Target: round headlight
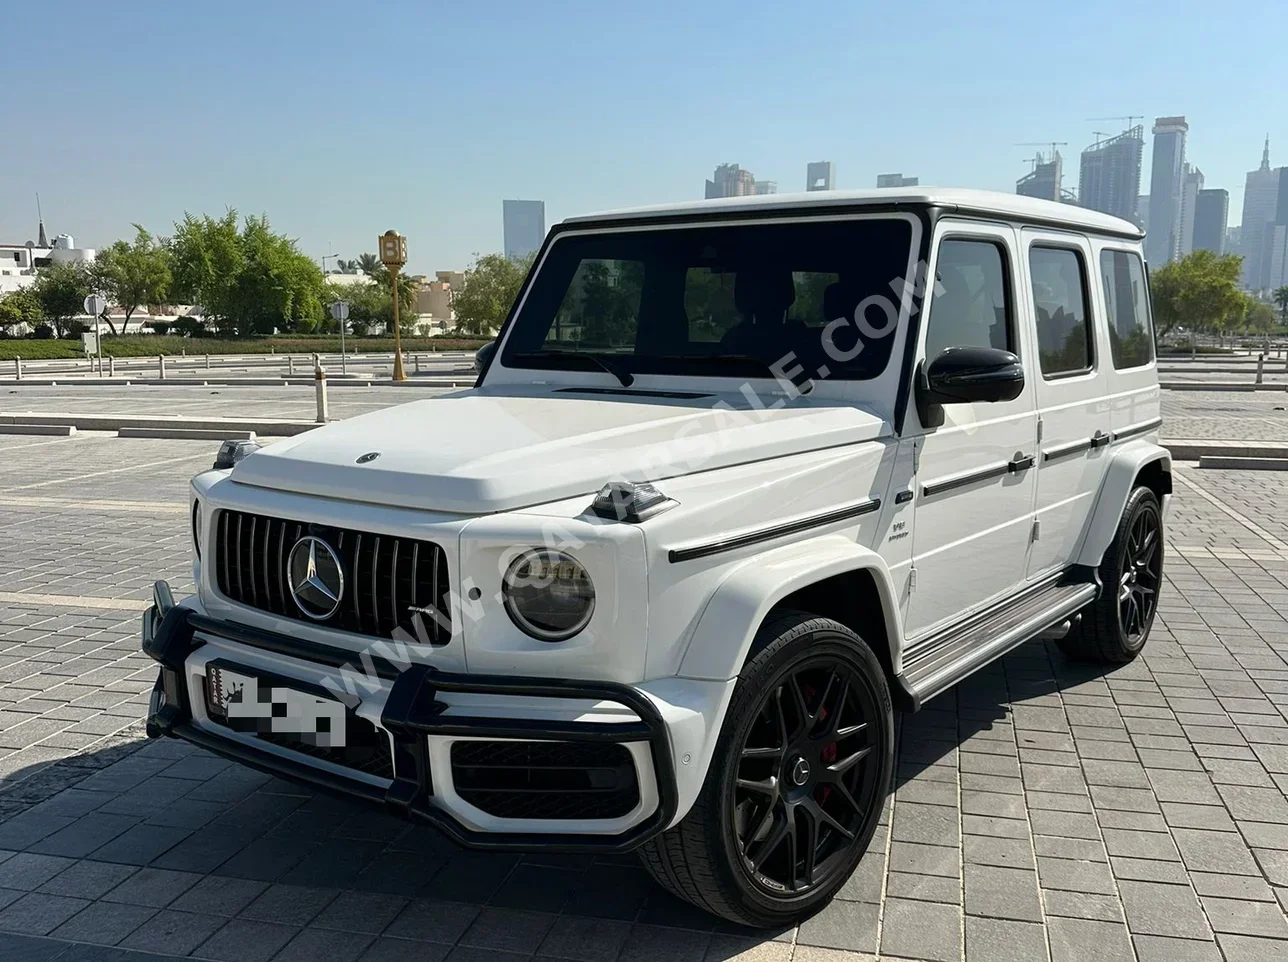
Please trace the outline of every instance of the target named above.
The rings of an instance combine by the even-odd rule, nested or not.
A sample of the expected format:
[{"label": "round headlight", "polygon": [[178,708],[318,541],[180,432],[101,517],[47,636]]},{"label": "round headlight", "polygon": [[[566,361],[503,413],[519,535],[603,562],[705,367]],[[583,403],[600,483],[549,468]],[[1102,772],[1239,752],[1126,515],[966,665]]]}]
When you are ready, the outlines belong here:
[{"label": "round headlight", "polygon": [[201,505],[200,501],[194,501],[192,512],[192,533],[196,555],[199,560],[201,556],[203,521]]},{"label": "round headlight", "polygon": [[583,629],[591,618],[595,604],[594,588],[588,573],[580,563],[566,553],[544,549],[529,549],[514,560],[505,573],[502,589],[505,607],[512,620],[522,631],[541,641],[561,641],[573,636]]}]

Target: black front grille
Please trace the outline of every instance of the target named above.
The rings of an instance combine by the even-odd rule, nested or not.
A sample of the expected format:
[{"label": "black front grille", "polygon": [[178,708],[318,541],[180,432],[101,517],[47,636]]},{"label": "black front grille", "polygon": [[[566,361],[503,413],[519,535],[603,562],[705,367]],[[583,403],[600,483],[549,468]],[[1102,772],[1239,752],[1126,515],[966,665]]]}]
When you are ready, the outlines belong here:
[{"label": "black front grille", "polygon": [[453,782],[460,798],[489,814],[504,818],[573,819],[605,819],[624,816],[638,805],[639,795],[634,763],[627,747],[616,743],[580,742],[551,742],[459,741],[452,745]]},{"label": "black front grille", "polygon": [[328,542],[340,557],[344,578],[344,591],[339,609],[328,619],[316,622],[327,627],[373,637],[390,637],[400,627],[414,638],[444,645],[451,640],[448,570],[445,552],[435,543],[317,525],[223,509],[217,515],[214,543],[214,564],[219,591],[230,600],[278,615],[309,621],[292,598],[286,560],[298,539],[311,534]]}]

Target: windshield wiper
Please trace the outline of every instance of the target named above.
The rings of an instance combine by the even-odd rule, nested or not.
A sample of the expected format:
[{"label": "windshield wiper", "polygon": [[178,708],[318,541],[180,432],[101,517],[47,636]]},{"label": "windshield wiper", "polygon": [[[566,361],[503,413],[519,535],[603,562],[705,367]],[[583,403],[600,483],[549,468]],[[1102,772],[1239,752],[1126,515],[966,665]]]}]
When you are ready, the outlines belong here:
[{"label": "windshield wiper", "polygon": [[632,374],[611,363],[603,355],[587,352],[549,349],[537,351],[520,353],[515,355],[515,360],[544,359],[583,359],[616,378],[622,386],[627,387],[631,386],[635,379]]}]

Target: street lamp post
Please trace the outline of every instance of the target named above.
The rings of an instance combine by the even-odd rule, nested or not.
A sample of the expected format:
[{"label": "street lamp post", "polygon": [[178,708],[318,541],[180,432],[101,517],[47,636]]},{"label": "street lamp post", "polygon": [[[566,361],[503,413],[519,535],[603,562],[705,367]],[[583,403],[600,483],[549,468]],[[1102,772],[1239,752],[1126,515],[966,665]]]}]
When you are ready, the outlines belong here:
[{"label": "street lamp post", "polygon": [[406,238],[393,230],[388,230],[378,240],[378,248],[381,262],[392,275],[394,352],[393,381],[403,381],[407,379],[403,366],[400,336],[399,272],[407,260],[407,249]]}]

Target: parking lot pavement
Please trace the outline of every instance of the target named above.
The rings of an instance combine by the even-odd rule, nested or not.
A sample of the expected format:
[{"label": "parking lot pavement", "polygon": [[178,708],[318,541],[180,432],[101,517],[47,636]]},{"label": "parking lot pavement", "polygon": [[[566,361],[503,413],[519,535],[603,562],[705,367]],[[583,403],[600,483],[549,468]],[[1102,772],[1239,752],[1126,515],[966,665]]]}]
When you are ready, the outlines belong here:
[{"label": "parking lot pavement", "polygon": [[868,856],[837,902],[795,930],[759,934],[722,924],[655,889],[632,859],[489,855],[458,851],[434,832],[310,793],[169,740],[145,741],[140,720],[155,671],[137,649],[138,611],[154,576],[190,586],[186,480],[212,453],[209,442],[132,441],[87,435],[62,440],[0,439],[0,960],[139,960],[186,956],[231,960],[407,959],[515,962],[534,956],[590,962],[717,962],[744,955],[759,962],[855,962],[873,957],[949,962],[1280,960],[1288,958],[1288,533],[1281,509],[1288,501],[1280,474],[1178,468],[1160,616],[1143,659],[1110,672],[1071,664],[1051,645],[1027,644],[901,724],[896,791]]},{"label": "parking lot pavement", "polygon": [[[158,415],[200,418],[299,419],[311,420],[317,412],[313,385],[289,385],[275,386],[226,384],[215,386],[153,382],[129,386],[60,384],[53,386],[0,384],[0,414],[44,413],[137,416]],[[452,390],[447,387],[375,385],[371,387],[331,385],[328,396],[331,418],[344,418],[427,397],[437,396]]]}]

